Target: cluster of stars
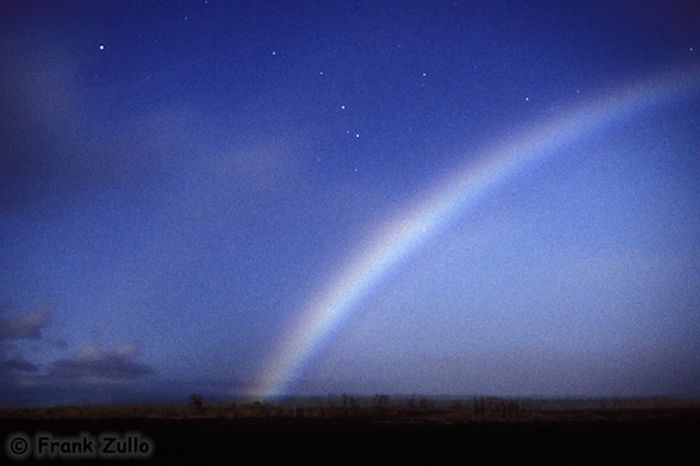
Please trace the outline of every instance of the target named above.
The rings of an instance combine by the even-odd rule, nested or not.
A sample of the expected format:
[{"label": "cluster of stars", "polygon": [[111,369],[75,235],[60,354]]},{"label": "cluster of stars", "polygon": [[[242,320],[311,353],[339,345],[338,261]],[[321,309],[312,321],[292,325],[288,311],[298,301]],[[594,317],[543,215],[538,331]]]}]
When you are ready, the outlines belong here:
[{"label": "cluster of stars", "polygon": [[[348,128],[345,132],[347,136],[358,141],[360,137],[360,132],[354,131]],[[425,87],[427,81],[428,73],[427,71],[420,71],[421,82],[419,86]],[[103,43],[99,43],[97,48],[101,51],[105,51],[107,46]],[[347,107],[344,103],[338,106],[342,112],[347,111]],[[527,103],[531,103],[531,98],[529,95],[525,95],[523,100]],[[277,57],[279,55],[277,50],[271,50],[270,52],[273,57]],[[323,70],[319,70],[318,75],[325,78],[325,74]],[[182,17],[186,22],[190,20],[189,14]],[[687,48],[690,53],[694,53],[694,49],[692,46]],[[202,0],[202,5],[208,5],[209,0]],[[476,69],[481,63],[474,63],[472,68]],[[580,89],[575,89],[576,95],[580,94]],[[400,50],[402,46],[400,43],[396,45]],[[358,173],[358,168],[354,168],[355,173]],[[316,160],[320,162],[320,159]]]},{"label": "cluster of stars", "polygon": [[[349,130],[345,130],[347,135],[352,135],[356,139],[360,138],[360,132],[353,132]],[[104,51],[106,47],[104,43],[100,43],[98,47],[100,51]],[[341,111],[346,111],[347,107],[344,103],[339,106]],[[428,75],[428,73],[424,71],[420,73],[422,78],[426,78]],[[278,54],[277,50],[272,50],[271,53],[272,56],[277,56]],[[530,102],[530,96],[525,96],[525,102]],[[359,173],[359,169],[357,167],[353,169],[355,173]],[[324,76],[324,71],[319,71],[319,76]],[[185,15],[184,20],[188,22],[189,17]],[[576,89],[576,94],[580,94],[580,89]],[[693,47],[690,47],[688,51],[693,52]],[[204,0],[204,4],[208,4],[208,0]],[[317,158],[317,162],[320,162],[320,158]],[[478,65],[474,65],[475,68]],[[420,84],[423,86],[425,84]]]}]

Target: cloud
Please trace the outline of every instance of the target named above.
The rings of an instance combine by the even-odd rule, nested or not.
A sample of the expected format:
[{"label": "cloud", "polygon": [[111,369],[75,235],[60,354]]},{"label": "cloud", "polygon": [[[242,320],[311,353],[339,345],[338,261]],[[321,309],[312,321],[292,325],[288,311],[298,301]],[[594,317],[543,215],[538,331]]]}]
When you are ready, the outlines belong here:
[{"label": "cloud", "polygon": [[[21,215],[37,207],[52,210],[68,205],[87,190],[120,188],[137,185],[145,178],[158,175],[170,162],[169,156],[175,149],[183,153],[191,152],[188,136],[189,120],[176,114],[167,121],[158,121],[158,145],[149,145],[148,116],[134,110],[125,117],[111,108],[108,116],[103,107],[95,104],[94,88],[84,85],[84,64],[74,53],[75,46],[50,32],[34,30],[4,36],[3,50],[11,50],[16,52],[0,54],[0,197],[0,215]],[[121,123],[105,125],[94,123],[119,118]]]},{"label": "cloud", "polygon": [[148,376],[154,373],[152,366],[138,361],[138,348],[132,342],[116,348],[87,347],[69,356],[57,359],[46,365],[37,365],[22,354],[31,350],[31,356],[39,357],[45,348],[52,348],[51,353],[66,349],[67,344],[63,338],[46,335],[44,331],[51,323],[50,308],[46,306],[23,312],[14,312],[14,306],[0,303],[0,406],[15,406],[48,405],[64,403],[105,402],[124,400],[138,400],[144,389],[150,387],[151,393],[157,393],[157,383]]},{"label": "cloud", "polygon": [[134,345],[128,345],[122,348],[114,350],[106,350],[98,348],[86,348],[70,358],[59,359],[53,362],[49,375],[51,377],[63,379],[99,379],[123,381],[136,379],[154,373],[153,368],[146,364],[135,361],[136,351]]},{"label": "cloud", "polygon": [[[0,407],[35,406],[47,406],[63,404],[101,403],[143,401],[146,394],[153,400],[157,400],[159,391],[162,388],[156,380],[145,376],[155,373],[151,366],[136,361],[137,353],[135,345],[129,344],[117,349],[86,348],[69,357],[56,360],[45,371],[20,356],[11,358],[4,357],[0,352]],[[170,385],[166,388],[173,391],[176,385]]]},{"label": "cloud", "polygon": [[38,371],[38,367],[25,359],[21,357],[17,357],[9,359],[5,359],[1,353],[0,356],[0,374],[4,376],[11,372],[34,372]]},{"label": "cloud", "polygon": [[50,313],[48,307],[39,308],[33,311],[9,315],[5,312],[13,306],[4,305],[0,307],[0,397],[5,404],[14,402],[25,389],[26,383],[31,381],[38,377],[39,367],[22,356],[20,350],[15,347],[17,342],[23,340],[42,340],[42,330],[50,324]]},{"label": "cloud", "polygon": [[50,313],[48,307],[43,307],[38,309],[24,314],[2,317],[0,319],[0,341],[7,340],[18,340],[22,339],[37,340],[41,339],[43,329],[50,324]]}]

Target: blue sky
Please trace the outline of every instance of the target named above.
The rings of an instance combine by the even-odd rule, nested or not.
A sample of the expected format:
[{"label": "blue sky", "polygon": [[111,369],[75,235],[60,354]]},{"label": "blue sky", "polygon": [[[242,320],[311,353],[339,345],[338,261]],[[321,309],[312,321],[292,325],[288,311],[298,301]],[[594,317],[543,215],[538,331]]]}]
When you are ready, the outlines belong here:
[{"label": "blue sky", "polygon": [[[183,399],[195,390],[224,397],[244,392],[264,370],[270,355],[314,297],[366,246],[367,238],[492,144],[529,125],[553,118],[631,80],[698,67],[700,10],[684,2],[531,2],[269,2],[264,5],[211,0],[186,2],[21,2],[0,6],[0,344],[0,389],[4,405]],[[590,132],[539,164],[517,173],[451,222],[379,282],[290,384],[290,393],[432,393],[563,396],[700,395],[698,280],[700,276],[699,96],[697,89]]]}]

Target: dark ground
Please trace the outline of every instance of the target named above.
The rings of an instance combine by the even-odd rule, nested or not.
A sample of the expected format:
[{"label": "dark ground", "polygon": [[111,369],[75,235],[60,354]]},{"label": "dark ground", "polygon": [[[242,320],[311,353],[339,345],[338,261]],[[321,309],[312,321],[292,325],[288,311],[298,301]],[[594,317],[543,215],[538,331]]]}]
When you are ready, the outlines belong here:
[{"label": "dark ground", "polygon": [[[78,409],[71,415],[62,412],[0,410],[0,437],[4,442],[14,432],[20,431],[31,437],[38,432],[49,432],[56,436],[73,436],[85,431],[95,436],[104,431],[121,433],[136,432],[153,440],[154,452],[150,459],[129,460],[129,464],[239,464],[278,459],[318,460],[330,463],[353,461],[385,461],[393,464],[408,460],[425,464],[457,463],[462,464],[700,464],[700,409],[696,408],[657,409],[532,413],[509,419],[476,419],[456,410],[414,414],[392,410],[325,411],[322,416],[310,417],[308,408],[305,417],[294,417],[285,413],[236,416],[217,411],[180,416],[170,413],[158,416],[153,413]],[[20,461],[9,460],[5,444],[0,464],[28,464],[36,462],[31,458]],[[57,464],[60,460],[42,459],[39,464]],[[92,461],[80,460],[81,465]],[[107,464],[118,464],[114,459]]]}]

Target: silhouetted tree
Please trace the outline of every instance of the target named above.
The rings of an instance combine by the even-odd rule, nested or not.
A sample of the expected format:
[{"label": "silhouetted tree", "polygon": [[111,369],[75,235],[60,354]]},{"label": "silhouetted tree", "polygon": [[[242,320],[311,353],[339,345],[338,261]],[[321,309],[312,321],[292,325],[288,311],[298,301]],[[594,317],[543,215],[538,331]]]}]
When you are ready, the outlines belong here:
[{"label": "silhouetted tree", "polygon": [[203,406],[203,400],[202,395],[194,393],[196,394],[192,394],[189,398],[189,406],[191,406],[198,413],[202,413],[204,409]]},{"label": "silhouetted tree", "polygon": [[256,416],[264,417],[268,417],[270,413],[270,409],[269,409],[268,405],[260,401],[254,401],[251,406],[251,410],[254,414]]},{"label": "silhouetted tree", "polygon": [[414,393],[406,402],[406,407],[411,410],[415,409],[415,395]]},{"label": "silhouetted tree", "polygon": [[428,401],[425,397],[421,397],[419,401],[419,409],[424,410],[425,410],[429,409],[429,405]]},{"label": "silhouetted tree", "polygon": [[474,418],[483,418],[486,413],[486,400],[482,397],[474,398],[472,405],[472,409]]}]

